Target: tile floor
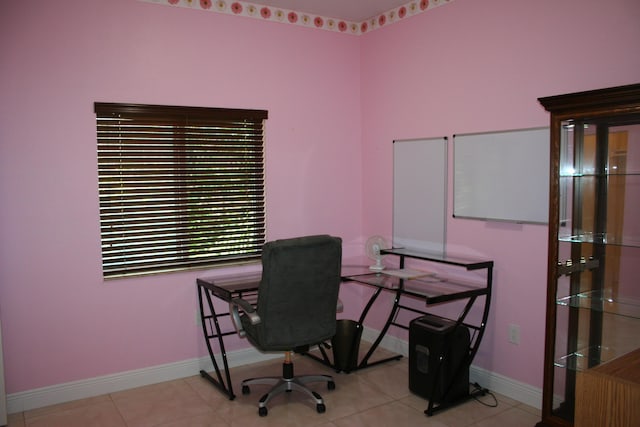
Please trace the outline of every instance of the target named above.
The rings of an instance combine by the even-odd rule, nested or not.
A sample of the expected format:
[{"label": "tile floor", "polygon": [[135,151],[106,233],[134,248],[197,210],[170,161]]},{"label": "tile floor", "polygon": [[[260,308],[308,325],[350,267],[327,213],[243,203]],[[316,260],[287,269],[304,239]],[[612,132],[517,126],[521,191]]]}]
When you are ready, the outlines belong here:
[{"label": "tile floor", "polygon": [[[474,400],[428,417],[423,412],[428,402],[409,391],[407,357],[349,374],[336,374],[331,370],[306,357],[296,356],[294,364],[297,374],[312,373],[327,373],[334,376],[337,389],[330,391],[320,382],[313,388],[325,398],[326,412],[320,415],[316,412],[314,403],[302,394],[294,392],[282,395],[270,401],[268,417],[258,417],[257,402],[267,386],[253,386],[251,395],[241,395],[239,383],[244,378],[281,374],[281,359],[234,368],[232,374],[234,389],[239,396],[231,402],[199,375],[181,379],[9,415],[9,427],[70,427],[117,426],[136,427],[149,426],[176,427],[289,426],[345,427],[365,426],[369,427],[386,426],[400,427],[411,426],[455,427],[533,427],[540,418],[540,411],[501,395],[496,395],[498,407],[490,407]],[[493,398],[487,395],[481,401],[487,405],[494,404]]]}]

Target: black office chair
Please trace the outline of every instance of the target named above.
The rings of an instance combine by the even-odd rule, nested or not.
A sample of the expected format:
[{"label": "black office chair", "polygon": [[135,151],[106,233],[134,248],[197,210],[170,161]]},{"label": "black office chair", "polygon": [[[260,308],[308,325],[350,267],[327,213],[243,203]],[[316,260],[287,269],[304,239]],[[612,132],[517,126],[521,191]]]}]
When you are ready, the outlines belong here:
[{"label": "black office chair", "polygon": [[259,416],[266,416],[268,411],[266,406],[270,399],[285,391],[299,390],[305,392],[315,401],[317,411],[322,414],[326,408],[321,396],[304,385],[309,383],[325,381],[329,390],[336,388],[333,379],[330,375],[309,375],[294,377],[291,356],[292,351],[322,343],[335,335],[340,280],[342,247],[340,238],[322,235],[272,241],[264,244],[262,254],[262,278],[259,286],[256,308],[243,299],[234,299],[231,303],[231,313],[236,328],[241,336],[246,336],[253,345],[262,351],[285,351],[282,378],[256,378],[242,381],[242,393],[249,394],[249,384],[262,384],[273,385],[270,391],[259,399]]}]

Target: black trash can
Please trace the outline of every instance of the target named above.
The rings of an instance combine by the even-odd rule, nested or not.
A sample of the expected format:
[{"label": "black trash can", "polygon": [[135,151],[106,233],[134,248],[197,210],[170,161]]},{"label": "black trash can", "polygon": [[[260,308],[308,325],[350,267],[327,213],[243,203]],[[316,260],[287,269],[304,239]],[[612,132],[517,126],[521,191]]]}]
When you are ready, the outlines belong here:
[{"label": "black trash can", "polygon": [[362,331],[361,325],[357,322],[353,320],[341,319],[337,321],[335,336],[332,339],[332,345],[335,371],[342,371],[349,372],[357,368],[359,347]]}]

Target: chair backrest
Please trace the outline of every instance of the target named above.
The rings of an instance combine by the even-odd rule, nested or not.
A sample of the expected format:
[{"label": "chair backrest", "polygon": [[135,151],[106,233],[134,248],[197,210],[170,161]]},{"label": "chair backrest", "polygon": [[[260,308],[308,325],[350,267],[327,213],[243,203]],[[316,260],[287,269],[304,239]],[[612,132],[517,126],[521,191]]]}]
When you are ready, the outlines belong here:
[{"label": "chair backrest", "polygon": [[268,351],[292,350],[296,347],[316,344],[335,336],[336,322],[336,309],[341,278],[342,242],[340,238],[324,235],[318,235],[272,241],[264,244],[262,254],[262,278],[258,292],[257,311],[261,319],[259,330],[260,347]]}]

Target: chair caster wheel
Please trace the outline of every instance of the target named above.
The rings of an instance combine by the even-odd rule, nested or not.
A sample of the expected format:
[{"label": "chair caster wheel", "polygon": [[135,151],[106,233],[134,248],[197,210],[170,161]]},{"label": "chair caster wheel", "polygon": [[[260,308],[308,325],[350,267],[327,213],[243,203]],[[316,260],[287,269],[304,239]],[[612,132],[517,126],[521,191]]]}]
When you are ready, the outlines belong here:
[{"label": "chair caster wheel", "polygon": [[250,390],[249,386],[243,385],[242,388],[242,393],[243,395],[247,395],[250,394]]},{"label": "chair caster wheel", "polygon": [[327,384],[328,391],[329,390],[333,390],[337,387],[336,386],[334,381],[329,381]]},{"label": "chair caster wheel", "polygon": [[318,413],[324,413],[326,410],[326,406],[323,404],[317,404],[317,406],[316,408]]},{"label": "chair caster wheel", "polygon": [[265,407],[259,407],[258,413],[260,417],[264,417],[267,416],[268,412],[268,409]]}]

